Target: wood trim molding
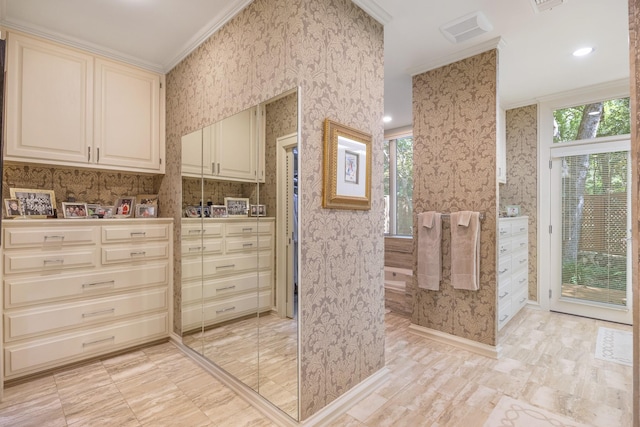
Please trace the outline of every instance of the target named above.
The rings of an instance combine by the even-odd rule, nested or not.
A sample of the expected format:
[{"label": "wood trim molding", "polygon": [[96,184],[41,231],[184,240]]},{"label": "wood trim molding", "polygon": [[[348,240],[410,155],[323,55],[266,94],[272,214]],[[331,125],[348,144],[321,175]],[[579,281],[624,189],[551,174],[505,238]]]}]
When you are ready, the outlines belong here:
[{"label": "wood trim molding", "polygon": [[419,335],[437,342],[450,345],[477,354],[495,359],[499,359],[501,355],[501,346],[492,346],[443,332],[414,324],[410,324],[409,329],[410,331]]}]

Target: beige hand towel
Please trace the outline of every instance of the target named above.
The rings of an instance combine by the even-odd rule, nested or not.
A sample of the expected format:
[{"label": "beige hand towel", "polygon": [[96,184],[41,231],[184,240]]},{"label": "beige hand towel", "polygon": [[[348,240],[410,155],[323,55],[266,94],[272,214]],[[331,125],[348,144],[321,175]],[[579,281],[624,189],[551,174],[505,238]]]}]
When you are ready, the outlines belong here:
[{"label": "beige hand towel", "polygon": [[479,290],[480,260],[480,216],[479,212],[463,211],[451,213],[451,278],[452,286],[456,289],[475,290]]},{"label": "beige hand towel", "polygon": [[430,290],[438,290],[442,275],[441,248],[441,241],[442,229],[441,214],[433,211],[418,214],[418,230],[417,234],[418,238],[417,278],[419,288]]}]

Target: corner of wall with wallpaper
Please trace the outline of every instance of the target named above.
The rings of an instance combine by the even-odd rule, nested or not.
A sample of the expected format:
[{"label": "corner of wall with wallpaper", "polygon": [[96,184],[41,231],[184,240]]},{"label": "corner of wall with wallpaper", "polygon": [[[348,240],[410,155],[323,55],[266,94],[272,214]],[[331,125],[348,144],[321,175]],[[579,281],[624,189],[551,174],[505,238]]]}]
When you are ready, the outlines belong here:
[{"label": "corner of wall with wallpaper", "polygon": [[[497,207],[496,152],[497,74],[498,50],[494,49],[415,76],[413,81],[414,153],[414,225],[420,212],[435,211],[446,213],[465,210],[478,211],[485,215],[481,224],[480,269],[479,290],[475,291],[453,289],[451,284],[450,235],[449,221],[443,221],[442,256],[443,275],[439,291],[418,289],[415,276],[412,283],[414,298],[412,322],[418,325],[485,344],[495,346],[497,326],[496,317],[496,235]],[[417,268],[417,260],[414,256],[414,272]],[[414,245],[418,243],[414,229]]]},{"label": "corner of wall with wallpaper", "polygon": [[[383,214],[382,170],[383,108],[383,27],[349,0],[255,0],[174,68],[167,76],[167,163],[159,194],[176,220],[180,221],[182,207],[181,136],[296,87],[301,90],[300,169],[300,239],[299,301],[301,382],[300,419],[306,419],[365,379],[384,367]],[[373,134],[372,207],[371,211],[342,211],[321,209],[323,140],[323,122],[326,117]],[[180,330],[180,256],[174,256],[174,330]],[[180,247],[180,227],[175,227],[175,247]]]},{"label": "corner of wall with wallpaper", "polygon": [[538,196],[537,192],[538,178],[538,161],[537,154],[538,138],[537,133],[538,122],[537,117],[538,109],[536,104],[513,109],[506,110],[506,135],[507,177],[506,184],[501,184],[499,189],[500,197],[500,210],[504,210],[506,205],[519,205],[521,214],[528,216],[529,244],[529,287],[528,298],[533,302],[538,300],[537,278],[537,226]]}]

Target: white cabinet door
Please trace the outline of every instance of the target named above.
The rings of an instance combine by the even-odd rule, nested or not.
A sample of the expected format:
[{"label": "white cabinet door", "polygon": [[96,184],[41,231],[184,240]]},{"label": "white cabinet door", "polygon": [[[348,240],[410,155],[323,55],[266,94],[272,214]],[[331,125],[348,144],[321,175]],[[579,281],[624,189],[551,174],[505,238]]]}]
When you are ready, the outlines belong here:
[{"label": "white cabinet door", "polygon": [[236,179],[246,181],[256,181],[257,143],[257,108],[253,107],[221,121],[214,125],[213,145],[214,149],[214,158],[217,168],[217,177],[222,178]]},{"label": "white cabinet door", "polygon": [[164,172],[164,166],[161,162],[160,113],[160,76],[134,67],[97,58],[95,62],[95,129],[94,133],[95,159],[96,164]]},{"label": "white cabinet door", "polygon": [[93,92],[93,57],[78,51],[22,35],[10,33],[8,39],[6,126],[5,159],[9,160],[48,163],[59,161],[78,162],[87,163],[92,138]]}]

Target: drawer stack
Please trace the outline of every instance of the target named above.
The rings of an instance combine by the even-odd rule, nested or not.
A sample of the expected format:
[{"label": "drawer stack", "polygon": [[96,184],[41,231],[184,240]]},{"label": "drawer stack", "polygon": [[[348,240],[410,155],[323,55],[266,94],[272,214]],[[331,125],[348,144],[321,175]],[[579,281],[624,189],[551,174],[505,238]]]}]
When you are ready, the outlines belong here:
[{"label": "drawer stack", "polygon": [[274,218],[240,218],[182,218],[182,318],[183,332],[189,331],[250,314],[271,309],[272,305],[274,229]]},{"label": "drawer stack", "polygon": [[162,338],[169,335],[169,308],[172,265],[171,249],[172,221],[163,219],[77,220],[16,220],[3,222],[4,301],[3,308],[4,377],[11,379]]},{"label": "drawer stack", "polygon": [[498,249],[498,329],[500,330],[526,303],[528,299],[528,217],[499,218]]}]

